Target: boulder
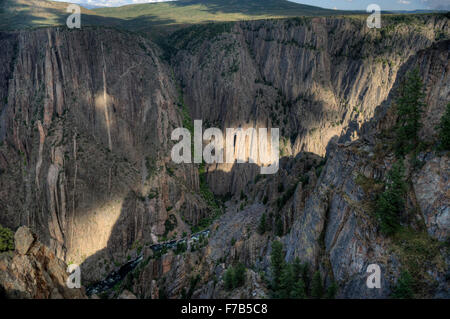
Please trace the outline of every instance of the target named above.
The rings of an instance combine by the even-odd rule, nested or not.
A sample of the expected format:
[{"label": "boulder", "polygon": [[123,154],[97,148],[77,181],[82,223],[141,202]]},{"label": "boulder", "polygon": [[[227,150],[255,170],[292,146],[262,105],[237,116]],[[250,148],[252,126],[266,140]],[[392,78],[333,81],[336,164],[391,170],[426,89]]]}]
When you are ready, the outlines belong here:
[{"label": "boulder", "polygon": [[15,241],[15,247],[17,252],[22,255],[26,255],[31,247],[35,240],[35,238],[33,234],[29,228],[25,226],[21,226],[16,232],[14,237]]}]

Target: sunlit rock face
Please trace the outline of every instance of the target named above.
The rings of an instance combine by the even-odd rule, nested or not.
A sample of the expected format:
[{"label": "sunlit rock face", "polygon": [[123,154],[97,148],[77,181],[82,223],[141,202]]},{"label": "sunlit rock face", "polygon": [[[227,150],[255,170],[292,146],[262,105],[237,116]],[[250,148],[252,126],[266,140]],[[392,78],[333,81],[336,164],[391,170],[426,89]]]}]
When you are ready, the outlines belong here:
[{"label": "sunlit rock face", "polygon": [[[186,215],[201,215],[202,204],[198,198],[180,191],[180,187],[193,190],[197,188],[197,172],[187,165],[176,171],[178,182],[166,173],[166,162],[170,162],[170,134],[173,128],[181,126],[179,111],[175,104],[179,99],[168,66],[160,61],[155,45],[140,37],[110,30],[93,30],[72,31],[55,28],[34,31],[2,34],[2,44],[7,50],[1,57],[3,66],[11,66],[2,75],[2,97],[1,122],[1,222],[12,227],[23,224],[28,225],[41,234],[42,239],[59,257],[72,262],[81,263],[94,254],[99,254],[98,258],[113,259],[118,262],[126,257],[126,251],[135,242],[151,242],[164,232],[164,223],[169,213],[167,207],[179,207],[191,196]],[[87,277],[104,271],[87,271]],[[107,245],[114,252],[114,256],[108,255]],[[149,199],[149,192],[156,195]]]},{"label": "sunlit rock face", "polygon": [[[319,18],[253,21],[236,23],[220,30],[200,31],[194,28],[178,31],[172,38],[173,45],[179,50],[173,59],[176,71],[185,89],[185,101],[192,113],[193,118],[204,119],[205,126],[232,127],[279,127],[282,138],[280,142],[281,156],[297,155],[300,151],[310,152],[323,156],[331,139],[341,137],[349,141],[359,138],[363,124],[374,115],[374,109],[387,98],[397,78],[398,71],[409,58],[435,41],[436,30],[448,30],[446,18],[428,18],[419,29],[413,24],[402,24],[385,31],[367,28],[364,22],[351,19]],[[254,178],[258,171],[244,172],[237,167],[234,173],[229,164],[209,168],[215,173],[209,175],[209,181],[216,193],[240,192],[248,181]]]},{"label": "sunlit rock face", "polygon": [[[127,292],[121,296],[148,298],[189,296],[194,298],[261,297],[271,296],[262,273],[269,274],[271,243],[274,239],[282,240],[288,262],[298,257],[322,273],[326,286],[337,281],[340,297],[375,298],[389,296],[404,261],[401,249],[380,234],[370,212],[370,192],[358,183],[361,175],[374,180],[383,180],[393,161],[392,152],[378,134],[391,130],[396,120],[391,108],[396,89],[407,71],[419,64],[427,95],[421,135],[428,142],[436,141],[436,126],[449,98],[448,40],[432,45],[443,36],[448,38],[448,20],[438,16],[425,16],[419,26],[395,22],[388,30],[370,30],[357,20],[336,18],[273,20],[234,23],[218,31],[211,25],[203,31],[187,29],[172,34],[168,39],[172,52],[136,34],[101,28],[86,28],[76,31],[54,28],[0,34],[0,70],[0,223],[15,229],[21,225],[29,226],[58,258],[82,265],[83,280],[89,283],[103,278],[128,260],[142,254],[144,260],[133,274],[124,280]],[[280,169],[276,174],[262,177],[258,165],[240,164],[206,165],[208,187],[217,195],[226,195],[224,214],[212,223],[208,243],[180,255],[170,252],[156,259],[149,245],[181,237],[214,213],[200,188],[198,165],[173,163],[170,157],[172,131],[187,120],[201,119],[205,128],[280,128]],[[434,153],[430,147],[420,155],[424,163],[420,170],[411,173],[412,187],[408,192],[408,209],[420,207],[409,223],[417,230],[424,228],[432,238],[444,243],[448,234],[448,156]],[[446,252],[441,252],[425,270],[438,285],[423,296],[445,295]],[[240,261],[249,269],[246,275],[247,285],[232,292],[225,291],[223,277],[226,268]],[[366,268],[369,263],[379,263],[384,273],[383,289],[369,292],[365,289]],[[268,230],[261,235],[257,230],[263,212],[267,218]]]}]

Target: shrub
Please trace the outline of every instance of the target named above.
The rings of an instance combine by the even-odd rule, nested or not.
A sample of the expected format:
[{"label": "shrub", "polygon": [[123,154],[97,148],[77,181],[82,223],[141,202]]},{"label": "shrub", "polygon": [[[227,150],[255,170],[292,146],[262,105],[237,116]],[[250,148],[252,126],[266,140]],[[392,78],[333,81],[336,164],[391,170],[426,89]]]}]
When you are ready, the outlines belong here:
[{"label": "shrub", "polygon": [[0,252],[8,251],[10,250],[14,250],[14,234],[9,228],[3,227],[0,224]]}]

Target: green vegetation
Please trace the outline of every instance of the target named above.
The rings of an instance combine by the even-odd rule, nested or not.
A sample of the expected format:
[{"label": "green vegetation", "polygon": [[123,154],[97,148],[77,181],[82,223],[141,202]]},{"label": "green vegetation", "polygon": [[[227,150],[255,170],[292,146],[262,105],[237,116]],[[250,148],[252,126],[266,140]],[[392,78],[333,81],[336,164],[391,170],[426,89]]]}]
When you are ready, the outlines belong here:
[{"label": "green vegetation", "polygon": [[286,263],[284,259],[283,247],[281,243],[277,241],[272,242],[271,265],[271,270],[272,280],[270,284],[271,293],[273,298],[290,298],[294,299],[317,298],[324,298],[333,299],[337,293],[338,287],[334,281],[325,292],[322,279],[319,271],[315,272],[313,277],[311,280],[308,263],[300,263],[299,257],[297,258],[291,263]]},{"label": "green vegetation", "polygon": [[406,193],[406,185],[404,181],[404,172],[403,161],[401,160],[394,164],[387,177],[388,181],[384,191],[377,200],[376,207],[376,216],[379,223],[381,231],[386,235],[392,235],[398,231],[400,227],[400,219],[401,215],[404,210],[404,200]]},{"label": "green vegetation", "polygon": [[372,178],[369,178],[362,174],[358,174],[358,175],[355,180],[356,183],[362,188],[365,193],[370,195],[376,193],[374,194],[378,193],[385,188],[385,185],[381,182]]},{"label": "green vegetation", "polygon": [[203,23],[213,21],[235,21],[244,20],[263,19],[271,17],[289,17],[301,15],[311,16],[318,15],[331,15],[342,14],[342,12],[310,6],[304,5],[282,0],[264,0],[256,1],[244,0],[231,2],[224,0],[180,0],[173,3],[163,3],[134,5],[124,6],[121,11],[116,8],[104,8],[93,10],[96,14],[108,17],[128,20],[127,24],[136,28],[141,28],[145,22],[156,25],[171,24],[186,24]]},{"label": "green vegetation", "polygon": [[338,286],[336,282],[332,282],[332,283],[328,288],[326,292],[326,296],[324,297],[327,299],[334,299],[336,296],[338,290]]},{"label": "green vegetation", "polygon": [[283,248],[282,243],[278,241],[274,241],[272,244],[271,261],[271,265],[272,281],[271,286],[272,290],[276,291],[280,288],[281,276],[283,272],[283,269],[285,266]]},{"label": "green vegetation", "polygon": [[[171,28],[200,23],[234,21],[303,16],[318,16],[351,14],[351,11],[340,11],[299,4],[284,0],[261,0],[257,1],[245,0],[231,2],[224,0],[179,0],[174,2],[139,4],[116,7],[102,8],[90,10],[82,8],[82,24],[86,26],[107,26],[136,31],[158,30],[162,27]],[[37,0],[31,2],[23,1],[5,0],[0,13],[0,29],[19,29],[57,25],[64,25],[67,19],[66,4],[57,2]]]},{"label": "green vegetation", "polygon": [[446,268],[444,259],[440,251],[442,244],[435,239],[431,238],[425,230],[418,230],[408,227],[401,227],[399,231],[393,236],[392,251],[398,258],[400,262],[402,272],[406,272],[411,276],[411,280],[406,281],[411,288],[414,294],[419,298],[424,297],[428,295],[429,289],[433,288],[434,282],[428,271],[430,269],[438,269],[444,273]]},{"label": "green vegetation", "polygon": [[321,275],[319,271],[316,271],[313,276],[312,280],[311,289],[311,297],[315,299],[319,299],[323,297],[324,291]]},{"label": "green vegetation", "polygon": [[284,185],[281,181],[278,186],[278,193],[280,193],[284,192]]},{"label": "green vegetation", "polygon": [[199,172],[200,190],[200,194],[212,211],[211,216],[200,219],[196,226],[192,226],[192,232],[196,233],[210,226],[213,221],[222,213],[221,208],[216,198],[210,189],[207,183],[206,178],[205,163],[201,163],[198,170]]},{"label": "green vegetation", "polygon": [[280,237],[283,236],[284,232],[283,222],[282,221],[280,215],[277,215],[276,219],[275,220],[275,235]]},{"label": "green vegetation", "polygon": [[267,220],[266,215],[267,214],[263,213],[260,220],[258,227],[258,233],[261,235],[265,233],[267,229]]},{"label": "green vegetation", "polygon": [[[215,196],[209,188],[206,179],[206,167],[204,162],[200,163],[198,169],[200,188],[200,195],[205,201],[212,211],[211,215],[207,217],[200,219],[197,225],[191,226],[191,231],[195,233],[205,229],[210,226],[213,221],[222,213],[221,208]],[[183,88],[178,87],[179,99],[178,105],[181,109],[182,116],[183,120],[183,126],[189,130],[191,134],[191,138],[193,138],[194,130],[193,122],[188,109],[184,102]],[[194,143],[192,143],[192,155],[193,153],[193,147]]]},{"label": "green vegetation", "polygon": [[307,298],[306,289],[304,282],[302,279],[299,279],[298,281],[294,283],[292,290],[289,296],[292,299],[305,299]]},{"label": "green vegetation", "polygon": [[11,251],[9,250],[14,250],[14,233],[9,228],[3,227],[0,224],[0,252]]},{"label": "green vegetation", "polygon": [[167,236],[170,231],[174,230],[177,226],[177,219],[175,215],[174,214],[170,214],[165,222],[165,231],[163,237]]},{"label": "green vegetation", "polygon": [[154,259],[158,259],[160,258],[168,252],[168,250],[166,246],[163,246],[160,250],[156,251],[153,256]]},{"label": "green vegetation", "polygon": [[152,158],[149,156],[148,155],[145,159],[145,163],[147,171],[147,180],[148,180],[153,176],[156,174],[157,170],[156,162],[154,158]]},{"label": "green vegetation", "polygon": [[[298,182],[297,182],[288,189],[283,195],[283,196],[277,199],[277,203],[278,209],[280,209],[284,207],[284,206],[287,202],[293,195],[294,194],[298,184]],[[279,188],[278,186],[278,190],[280,193],[280,186]],[[281,192],[284,191],[284,186],[283,188],[281,191]],[[280,185],[282,185],[281,182]]]},{"label": "green vegetation", "polygon": [[[197,276],[192,276],[190,279],[190,283],[188,292],[184,294],[182,292],[182,299],[190,299],[196,287],[201,280],[201,278],[199,274],[195,275]],[[185,292],[185,290],[182,291]]]},{"label": "green vegetation", "polygon": [[392,298],[399,299],[409,299],[413,298],[414,295],[412,286],[413,284],[413,279],[409,272],[405,271],[406,272],[402,272],[398,280],[397,285],[393,288],[393,292],[391,296]]},{"label": "green vegetation", "polygon": [[412,71],[408,72],[406,79],[399,88],[399,94],[395,102],[396,108],[396,113],[398,117],[395,131],[396,135],[395,148],[397,156],[399,157],[403,156],[416,149],[419,143],[418,133],[421,127],[421,121],[420,123],[421,114],[424,104],[425,93],[424,92],[423,84],[418,67]]},{"label": "green vegetation", "polygon": [[185,242],[180,242],[179,244],[178,242],[174,251],[175,255],[181,254],[187,251],[187,243]]},{"label": "green vegetation", "polygon": [[148,199],[150,200],[158,196],[158,191],[156,190],[151,190],[147,196]]},{"label": "green vegetation", "polygon": [[245,267],[241,262],[234,267],[232,266],[228,268],[224,275],[224,282],[225,288],[229,291],[244,285],[245,281],[245,277],[246,269]]},{"label": "green vegetation", "polygon": [[442,150],[450,150],[450,103],[448,103],[444,114],[441,119],[440,123],[438,127],[439,131],[439,144],[440,142],[439,148]]},{"label": "green vegetation", "polygon": [[191,252],[193,252],[203,248],[204,247],[209,243],[208,239],[203,235],[200,235],[199,239],[198,241],[194,241],[191,246]]},{"label": "green vegetation", "polygon": [[201,219],[197,225],[192,228],[192,232],[198,232],[206,228],[220,215],[222,211],[220,205],[215,196],[209,188],[206,179],[206,175],[205,164],[201,163],[198,170],[199,174],[200,190],[200,195],[206,202],[212,211],[212,216]]}]

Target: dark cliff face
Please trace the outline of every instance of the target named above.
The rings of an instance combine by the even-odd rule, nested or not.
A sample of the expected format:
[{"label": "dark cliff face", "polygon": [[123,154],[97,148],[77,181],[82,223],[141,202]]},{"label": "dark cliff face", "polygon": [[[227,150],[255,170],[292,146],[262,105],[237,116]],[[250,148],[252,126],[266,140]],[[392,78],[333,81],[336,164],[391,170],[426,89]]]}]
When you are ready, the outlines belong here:
[{"label": "dark cliff face", "polygon": [[[373,180],[383,179],[392,163],[392,153],[378,134],[391,128],[395,119],[390,110],[396,87],[407,71],[418,64],[427,89],[427,108],[423,115],[424,126],[422,134],[430,143],[436,139],[434,129],[449,99],[448,54],[448,18],[426,15],[413,23],[395,23],[380,31],[366,29],[358,20],[322,18],[258,21],[187,28],[172,34],[165,45],[158,45],[139,35],[102,28],[86,28],[76,32],[56,28],[0,34],[0,43],[5,50],[0,59],[0,223],[13,228],[27,224],[55,254],[66,261],[81,264],[87,282],[98,280],[130,258],[143,253],[145,261],[125,284],[140,297],[156,297],[159,289],[170,297],[179,297],[188,290],[192,297],[265,297],[269,292],[259,273],[268,271],[271,242],[276,236],[275,229],[279,224],[288,262],[298,257],[323,273],[327,286],[333,281],[338,283],[340,297],[386,297],[408,258],[405,247],[380,235],[368,205],[368,190],[358,183],[360,175]],[[208,187],[217,195],[232,196],[221,208],[215,208],[199,177],[198,165],[176,165],[170,159],[172,129],[194,119],[202,119],[205,127],[280,127],[281,166],[277,174],[260,179],[257,165],[211,165],[206,167]],[[448,236],[448,156],[425,149],[422,155],[424,167],[411,173],[412,186],[409,192],[411,207],[421,207],[411,225],[429,235],[426,240],[444,242]],[[225,213],[212,224],[209,241],[196,251],[175,255],[171,252],[155,259],[148,245],[181,237],[216,214],[218,209]],[[446,250],[439,249],[422,271],[433,274],[423,279],[431,288],[423,296],[442,295],[445,288]],[[237,260],[248,266],[246,289],[225,293],[222,278],[225,268]],[[369,263],[379,263],[386,272],[382,291],[365,290],[365,271]],[[257,233],[257,226],[263,212],[269,217],[273,229],[262,235]]]}]

